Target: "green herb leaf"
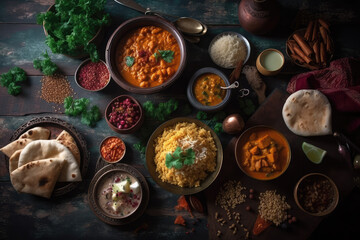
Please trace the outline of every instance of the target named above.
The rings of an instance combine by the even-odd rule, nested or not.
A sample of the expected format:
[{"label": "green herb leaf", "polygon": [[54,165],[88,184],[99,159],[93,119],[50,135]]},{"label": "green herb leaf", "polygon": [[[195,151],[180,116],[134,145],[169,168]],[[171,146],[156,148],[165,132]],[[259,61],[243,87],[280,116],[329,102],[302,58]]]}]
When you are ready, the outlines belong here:
[{"label": "green herb leaf", "polygon": [[134,64],[135,60],[135,58],[130,56],[126,56],[125,58],[126,64],[129,68],[130,67]]},{"label": "green herb leaf", "polygon": [[47,51],[43,54],[44,60],[36,59],[33,61],[33,65],[35,69],[39,69],[41,71],[46,75],[49,76],[54,74],[58,69],[57,65],[51,61],[51,60],[47,52]]},{"label": "green herb leaf", "polygon": [[0,84],[2,87],[6,87],[9,94],[14,95],[14,96],[19,94],[21,91],[21,86],[17,84],[24,81],[27,79],[26,74],[24,70],[18,67],[13,67],[7,72],[0,75]]},{"label": "green herb leaf", "polygon": [[64,99],[64,104],[65,114],[69,116],[80,116],[81,114],[81,122],[93,128],[96,124],[101,118],[101,113],[99,109],[96,105],[92,106],[88,111],[88,107],[90,100],[86,98],[82,98],[74,100],[74,99],[70,96]]},{"label": "green herb leaf", "polygon": [[197,116],[196,114],[197,119],[201,120],[205,120],[208,119],[208,114],[207,113],[202,111],[198,111]]},{"label": "green herb leaf", "polygon": [[158,53],[159,51],[161,57],[164,61],[169,63],[173,60],[174,56],[174,51],[170,50],[158,50]]},{"label": "green herb leaf", "polygon": [[172,154],[167,152],[165,160],[165,164],[167,168],[171,168],[173,167],[176,169],[180,169],[185,165],[191,165],[194,163],[195,157],[195,153],[192,148],[187,149],[184,153],[179,145]]},{"label": "green herb leaf", "polygon": [[162,56],[157,52],[156,53],[155,51],[154,56],[156,60],[157,62],[158,60],[158,58]]},{"label": "green herb leaf", "polygon": [[159,103],[156,107],[153,102],[149,101],[147,101],[143,104],[143,108],[145,111],[146,116],[156,120],[163,121],[172,113],[178,109],[179,102],[175,99],[171,99],[167,102]]},{"label": "green herb leaf", "polygon": [[203,91],[202,93],[207,99],[209,97],[208,93],[205,91]]}]

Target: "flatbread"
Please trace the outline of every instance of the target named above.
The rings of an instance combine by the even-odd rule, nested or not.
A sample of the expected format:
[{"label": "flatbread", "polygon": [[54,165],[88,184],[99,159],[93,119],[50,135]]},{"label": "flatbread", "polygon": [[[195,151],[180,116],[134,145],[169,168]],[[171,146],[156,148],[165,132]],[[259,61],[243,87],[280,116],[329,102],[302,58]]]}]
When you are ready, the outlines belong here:
[{"label": "flatbread", "polygon": [[299,90],[288,97],[283,107],[282,112],[283,118],[285,123],[290,130],[294,133],[301,136],[315,136],[332,134],[331,113],[331,106],[326,96],[317,90]]},{"label": "flatbread", "polygon": [[0,149],[4,154],[10,158],[12,155],[12,154],[18,150],[25,148],[27,144],[29,144],[33,140],[24,138],[25,139],[19,139],[12,142]]},{"label": "flatbread", "polygon": [[35,140],[26,146],[22,151],[19,158],[18,168],[30,162],[49,158],[53,158],[66,160],[66,163],[62,169],[61,173],[58,180],[60,182],[74,182],[82,180],[79,166],[74,157],[72,153],[63,145],[55,140]]},{"label": "flatbread", "polygon": [[18,168],[18,165],[20,154],[22,150],[21,148],[20,150],[18,150],[10,157],[9,162],[9,171],[10,173]]},{"label": "flatbread", "polygon": [[42,127],[35,127],[30,129],[21,135],[20,135],[19,139],[23,139],[24,138],[34,140],[38,140],[42,139],[44,140],[49,139],[50,135],[50,130]]},{"label": "flatbread", "polygon": [[33,194],[41,197],[50,198],[58,178],[65,163],[65,160],[59,159],[46,159],[30,162],[18,168],[11,173],[10,176],[12,184],[16,191],[20,192]]},{"label": "flatbread", "polygon": [[56,140],[68,148],[74,156],[79,166],[80,166],[81,157],[79,149],[73,137],[65,130],[63,130],[58,136],[56,139]]}]

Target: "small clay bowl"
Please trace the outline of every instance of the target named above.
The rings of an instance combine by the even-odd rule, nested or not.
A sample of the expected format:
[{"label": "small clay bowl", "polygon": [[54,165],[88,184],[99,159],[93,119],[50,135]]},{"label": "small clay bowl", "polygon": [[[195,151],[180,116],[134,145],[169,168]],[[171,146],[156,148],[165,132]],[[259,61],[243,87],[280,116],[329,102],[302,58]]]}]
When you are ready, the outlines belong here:
[{"label": "small clay bowl", "polygon": [[202,68],[195,72],[191,79],[190,80],[187,89],[187,95],[188,99],[192,106],[201,111],[212,112],[218,111],[224,108],[229,101],[230,101],[231,93],[231,89],[225,90],[226,94],[223,100],[218,104],[214,106],[210,106],[204,105],[197,100],[195,96],[194,90],[194,86],[198,78],[202,75],[208,73],[212,73],[217,75],[223,79],[226,87],[230,86],[230,83],[226,75],[219,70],[215,68],[209,67],[205,67],[207,68]]},{"label": "small clay bowl", "polygon": [[[262,75],[267,76],[273,76],[278,74],[282,69],[284,65],[285,60],[284,56],[280,51],[276,49],[271,48],[265,50],[260,53],[256,61],[256,65],[257,69]],[[270,59],[268,61],[274,62],[276,60],[280,62],[273,66],[268,66],[266,63],[266,59]]]},{"label": "small clay bowl", "polygon": [[[136,131],[140,128],[143,123],[144,119],[144,115],[143,110],[141,105],[134,97],[127,95],[121,95],[110,101],[110,102],[106,108],[105,113],[105,118],[108,125],[112,130],[118,133],[123,134],[128,134],[132,133]],[[128,98],[134,103],[139,106],[139,117],[135,124],[128,128],[124,128],[120,129],[120,128],[112,124],[109,119],[109,115],[112,111],[112,107],[115,102],[119,100],[120,101],[122,101],[126,99],[127,98]]]},{"label": "small clay bowl", "polygon": [[106,67],[108,73],[108,77],[105,84],[101,87],[96,89],[90,89],[86,88],[79,83],[79,77],[80,69],[86,65],[87,64],[91,62],[91,58],[84,60],[77,68],[74,76],[76,84],[81,88],[84,90],[92,92],[95,92],[103,90],[109,84],[111,77],[111,75],[109,69],[107,65],[104,61],[101,60],[97,63],[95,64],[104,64]]},{"label": "small clay bowl", "polygon": [[[297,183],[294,189],[294,198],[297,205],[301,210],[308,214],[315,216],[324,216],[330,214],[336,207],[338,203],[339,199],[339,193],[336,184],[329,177],[324,174],[320,173],[309,173],[301,178]],[[308,207],[304,206],[303,199],[301,198],[307,198],[306,194],[301,193],[303,189],[307,186],[312,188],[311,185],[316,181],[323,181],[324,179],[331,188],[324,190],[328,193],[333,196],[327,196],[328,205],[325,210],[320,211],[310,210]],[[314,193],[312,190],[310,194]],[[321,195],[321,191],[318,191]]]},{"label": "small clay bowl", "polygon": [[[125,155],[126,151],[126,146],[124,142],[121,138],[114,136],[111,136],[104,138],[99,147],[99,150],[101,157],[105,162],[113,164],[114,163],[116,163],[122,160]],[[112,138],[120,140],[120,145],[121,143],[124,147],[124,150],[120,157],[119,158],[114,160],[115,161],[109,161],[106,156],[103,155],[102,150],[103,147],[109,139],[114,139]]]}]

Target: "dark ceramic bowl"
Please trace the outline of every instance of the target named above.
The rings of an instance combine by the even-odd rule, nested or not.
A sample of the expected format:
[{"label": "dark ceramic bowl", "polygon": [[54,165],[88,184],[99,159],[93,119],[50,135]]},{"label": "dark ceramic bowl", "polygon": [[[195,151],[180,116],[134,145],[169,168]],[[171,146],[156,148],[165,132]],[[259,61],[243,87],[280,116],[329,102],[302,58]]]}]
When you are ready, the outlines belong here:
[{"label": "dark ceramic bowl", "polygon": [[[222,146],[220,140],[216,134],[211,128],[201,121],[197,119],[181,117],[182,118],[176,118],[169,120],[161,125],[154,131],[149,140],[147,144],[146,151],[146,163],[148,171],[155,182],[161,187],[167,191],[175,194],[182,195],[189,195],[197,193],[203,191],[213,183],[217,177],[221,169],[223,161],[223,151]],[[182,187],[167,182],[163,182],[156,171],[156,165],[154,161],[155,155],[155,148],[154,146],[156,138],[157,138],[163,133],[164,129],[175,125],[182,122],[194,123],[198,126],[210,132],[213,139],[214,139],[215,145],[217,149],[216,166],[215,171],[208,174],[206,178],[200,182],[200,186],[196,187]]]},{"label": "dark ceramic bowl", "polygon": [[[105,118],[108,125],[112,130],[118,133],[123,134],[128,134],[132,133],[136,131],[140,128],[143,123],[144,119],[144,115],[143,110],[141,105],[134,97],[127,95],[121,95],[110,101],[110,102],[106,108],[105,113]],[[112,107],[115,101],[120,100],[126,100],[124,99],[128,98],[132,100],[133,102],[139,106],[140,114],[139,118],[136,123],[132,127],[124,129],[120,129],[116,126],[112,124],[109,120],[109,115],[112,111]]]},{"label": "dark ceramic bowl", "polygon": [[[238,165],[241,170],[248,176],[254,179],[265,181],[275,179],[281,176],[287,169],[290,164],[291,158],[291,151],[290,146],[287,140],[283,134],[276,130],[270,127],[260,125],[249,128],[240,135],[236,142],[235,149],[235,158]],[[244,145],[248,142],[251,135],[255,133],[258,134],[259,137],[269,133],[271,133],[269,136],[274,139],[277,144],[281,143],[281,148],[278,159],[280,160],[281,164],[281,171],[275,171],[271,173],[252,171],[249,170],[249,167],[244,166],[243,162],[245,158],[244,156],[245,154],[243,150]]]},{"label": "dark ceramic bowl", "polygon": [[86,88],[81,85],[80,86],[79,79],[79,73],[80,69],[88,63],[91,62],[91,58],[84,60],[78,67],[75,72],[74,78],[77,85],[84,90],[92,92],[94,92],[102,90],[109,84],[111,77],[108,66],[107,66],[105,62],[101,60],[99,61],[101,62],[105,65],[108,72],[109,72],[109,76],[107,80],[107,82],[103,87],[96,89],[93,90],[89,89]]},{"label": "dark ceramic bowl", "polygon": [[[297,205],[300,209],[308,214],[315,216],[324,216],[330,214],[336,207],[338,203],[339,199],[339,193],[336,184],[327,176],[321,173],[309,173],[301,178],[297,183],[294,189],[294,198]],[[316,181],[327,181],[331,189],[326,189],[326,193],[328,194],[328,206],[321,211],[313,211],[303,205],[305,204],[302,198],[307,199],[311,199],[305,194],[301,192],[309,188],[309,186],[316,185],[319,187],[319,182],[315,184]],[[312,190],[314,189],[310,187],[310,191],[310,192],[306,194],[314,194]],[[317,193],[321,194],[321,192],[324,193],[324,190],[317,190]],[[322,203],[327,202],[323,198]],[[315,205],[320,205],[319,201],[315,201],[318,203]],[[304,194],[304,196],[301,195]]]},{"label": "dark ceramic bowl", "polygon": [[[173,84],[180,76],[185,68],[187,55],[186,52],[186,45],[181,33],[177,30],[173,24],[160,17],[154,16],[141,16],[129,20],[120,25],[115,31],[110,38],[107,44],[105,54],[106,62],[109,67],[111,75],[114,81],[121,87],[126,90],[130,92],[141,94],[149,94],[159,92]],[[179,46],[180,50],[181,58],[179,67],[176,73],[172,77],[162,84],[158,86],[147,88],[143,88],[135,86],[127,82],[122,76],[119,72],[116,65],[116,49],[120,40],[129,32],[144,26],[156,26],[164,29],[171,33],[175,38]]]},{"label": "dark ceramic bowl", "polygon": [[227,86],[231,85],[228,79],[225,75],[225,74],[215,68],[209,67],[208,67],[197,70],[190,80],[187,89],[187,95],[188,99],[192,106],[201,111],[211,112],[218,111],[224,108],[229,101],[231,96],[231,89],[226,90],[226,94],[225,97],[222,102],[217,105],[213,106],[208,106],[204,105],[197,100],[195,96],[194,89],[194,85],[198,77],[204,74],[209,73],[213,73],[221,77],[224,81],[226,86]]}]

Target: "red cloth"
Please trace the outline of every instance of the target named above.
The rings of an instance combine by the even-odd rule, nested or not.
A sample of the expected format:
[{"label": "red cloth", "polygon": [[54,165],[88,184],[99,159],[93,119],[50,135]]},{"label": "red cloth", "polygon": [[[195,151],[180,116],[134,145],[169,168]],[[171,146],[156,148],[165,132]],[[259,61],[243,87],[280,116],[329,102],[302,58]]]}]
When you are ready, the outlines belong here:
[{"label": "red cloth", "polygon": [[348,118],[351,114],[351,119],[347,119],[347,131],[353,131],[360,127],[360,60],[353,58],[342,58],[331,62],[329,67],[324,69],[307,72],[294,76],[290,81],[287,88],[288,93],[292,93],[302,89],[317,89],[327,96],[336,114],[340,113]]}]

